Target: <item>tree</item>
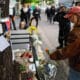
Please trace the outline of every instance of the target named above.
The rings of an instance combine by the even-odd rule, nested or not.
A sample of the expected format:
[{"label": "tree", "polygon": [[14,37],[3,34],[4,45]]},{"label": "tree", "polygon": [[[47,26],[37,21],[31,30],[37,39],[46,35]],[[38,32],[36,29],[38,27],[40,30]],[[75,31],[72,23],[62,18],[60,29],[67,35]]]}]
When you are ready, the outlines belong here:
[{"label": "tree", "polygon": [[54,2],[54,0],[43,0],[48,4],[53,4]]},{"label": "tree", "polygon": [[39,0],[21,0],[22,3],[30,3],[34,2],[35,3],[39,3]]},{"label": "tree", "polygon": [[0,0],[0,4],[1,12],[2,13],[1,17],[7,17],[9,14],[9,0]]},{"label": "tree", "polygon": [[32,2],[37,3],[39,3],[40,0],[32,0]]},{"label": "tree", "polygon": [[[8,47],[2,52],[0,52],[0,80],[12,80],[13,79],[12,76],[13,78],[13,74],[12,67],[13,67],[12,64],[13,64],[12,61],[12,51],[10,46]],[[5,18],[9,16],[9,0],[0,0],[0,5],[1,13],[0,11],[1,15],[1,18]],[[3,29],[5,27],[5,23],[3,21],[2,25]]]}]

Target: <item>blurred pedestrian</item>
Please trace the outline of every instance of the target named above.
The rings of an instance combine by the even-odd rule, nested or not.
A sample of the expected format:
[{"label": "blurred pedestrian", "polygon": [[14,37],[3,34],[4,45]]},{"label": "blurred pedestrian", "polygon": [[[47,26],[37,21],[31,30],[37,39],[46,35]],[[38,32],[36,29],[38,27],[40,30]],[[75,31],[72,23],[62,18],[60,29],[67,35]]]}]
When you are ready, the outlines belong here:
[{"label": "blurred pedestrian", "polygon": [[66,9],[66,7],[65,6],[61,6],[58,13],[55,15],[54,21],[60,22],[59,23],[59,34],[58,38],[59,46],[56,48],[62,48],[67,45],[67,40],[68,34],[70,31],[70,21],[68,19],[64,18],[64,14],[65,16],[67,12]]},{"label": "blurred pedestrian", "polygon": [[[67,14],[67,15],[64,16],[64,17],[69,19],[70,21],[74,23],[73,29],[72,30],[69,34],[68,39],[68,45],[65,47],[61,49],[58,49],[50,54],[49,55],[50,57],[50,59],[55,60],[60,60],[67,59],[68,57],[69,61],[69,66],[70,68],[68,76],[68,80],[80,80],[80,7],[76,6],[77,7],[72,7]],[[49,53],[49,52],[49,50],[46,50],[47,53]]]},{"label": "blurred pedestrian", "polygon": [[52,23],[53,22],[54,24],[54,20],[55,12],[55,6],[52,5],[50,9],[50,23]]},{"label": "blurred pedestrian", "polygon": [[47,17],[47,21],[50,21],[50,7],[48,6],[45,11],[45,13]]},{"label": "blurred pedestrian", "polygon": [[9,9],[9,16],[12,23],[11,28],[12,30],[12,24],[15,31],[16,30],[15,19],[15,7],[13,7]]},{"label": "blurred pedestrian", "polygon": [[21,21],[19,22],[23,22],[23,20],[26,24],[26,29],[29,25],[30,15],[30,10],[29,6],[24,3],[22,6],[20,18],[21,18]]},{"label": "blurred pedestrian", "polygon": [[[10,0],[9,7],[9,15],[11,23],[11,29],[17,30],[16,29],[15,19],[16,13],[16,9],[15,11],[16,7],[15,8],[16,4],[16,1],[14,0]],[[13,5],[13,3],[14,3],[14,4]]]},{"label": "blurred pedestrian", "polygon": [[40,16],[41,11],[39,7],[37,5],[36,7],[33,11],[33,17],[31,19],[30,24],[30,26],[32,22],[35,18],[36,24],[35,26],[38,27],[38,23]]},{"label": "blurred pedestrian", "polygon": [[27,5],[28,11],[27,13],[28,17],[28,23],[29,23],[31,16],[31,9],[29,5]]}]

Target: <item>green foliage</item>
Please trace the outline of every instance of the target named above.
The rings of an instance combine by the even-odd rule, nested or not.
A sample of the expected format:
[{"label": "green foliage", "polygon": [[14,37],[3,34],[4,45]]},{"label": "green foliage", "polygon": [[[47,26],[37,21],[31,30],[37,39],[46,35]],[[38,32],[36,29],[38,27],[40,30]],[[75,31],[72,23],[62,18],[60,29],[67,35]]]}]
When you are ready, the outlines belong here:
[{"label": "green foliage", "polygon": [[26,71],[26,67],[22,65],[20,65],[19,70],[20,68],[20,72],[25,71]]},{"label": "green foliage", "polygon": [[21,0],[22,3],[31,3],[32,0]]},{"label": "green foliage", "polygon": [[22,3],[30,3],[34,2],[35,3],[39,3],[39,0],[21,0]]},{"label": "green foliage", "polygon": [[37,3],[39,3],[39,0],[32,0],[32,2]]},{"label": "green foliage", "polygon": [[54,0],[46,0],[47,4],[53,4],[54,2]]}]

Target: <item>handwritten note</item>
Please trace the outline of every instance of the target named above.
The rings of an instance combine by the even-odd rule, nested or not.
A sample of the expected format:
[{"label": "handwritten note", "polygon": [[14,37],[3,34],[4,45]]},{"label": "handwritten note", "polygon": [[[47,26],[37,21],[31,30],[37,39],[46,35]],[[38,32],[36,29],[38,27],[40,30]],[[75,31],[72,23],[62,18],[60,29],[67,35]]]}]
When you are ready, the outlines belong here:
[{"label": "handwritten note", "polygon": [[10,46],[10,45],[7,40],[6,40],[4,36],[0,36],[0,52],[3,52],[6,48]]}]

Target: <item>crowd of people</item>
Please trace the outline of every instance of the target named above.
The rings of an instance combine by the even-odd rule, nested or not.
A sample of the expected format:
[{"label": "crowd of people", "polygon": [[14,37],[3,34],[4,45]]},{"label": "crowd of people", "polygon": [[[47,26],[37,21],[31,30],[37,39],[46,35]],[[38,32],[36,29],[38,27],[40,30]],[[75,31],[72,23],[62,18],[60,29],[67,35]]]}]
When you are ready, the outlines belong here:
[{"label": "crowd of people", "polygon": [[27,7],[24,3],[23,6],[21,10],[21,15],[20,16],[21,22],[20,20],[21,23],[25,21],[26,23],[25,28],[26,28],[31,25],[32,22],[35,18],[36,23],[35,25],[37,28],[38,24],[38,21],[40,17],[40,8],[37,6],[35,7],[32,13],[32,18],[31,15],[31,9],[28,4]]},{"label": "crowd of people", "polygon": [[[38,23],[39,19],[41,19],[40,15],[41,13],[41,8],[40,10],[39,6],[35,6],[33,10],[30,5],[26,5],[24,2],[22,5],[22,7],[20,11],[20,21],[19,28],[21,29],[25,29],[29,27],[30,26],[31,26],[33,20],[35,20],[36,24],[34,26],[38,27]],[[15,12],[15,7],[13,7],[11,13],[9,14],[13,27],[14,30],[16,30],[15,20],[16,12],[15,14],[16,10]],[[12,27],[11,28],[12,30]]]}]

